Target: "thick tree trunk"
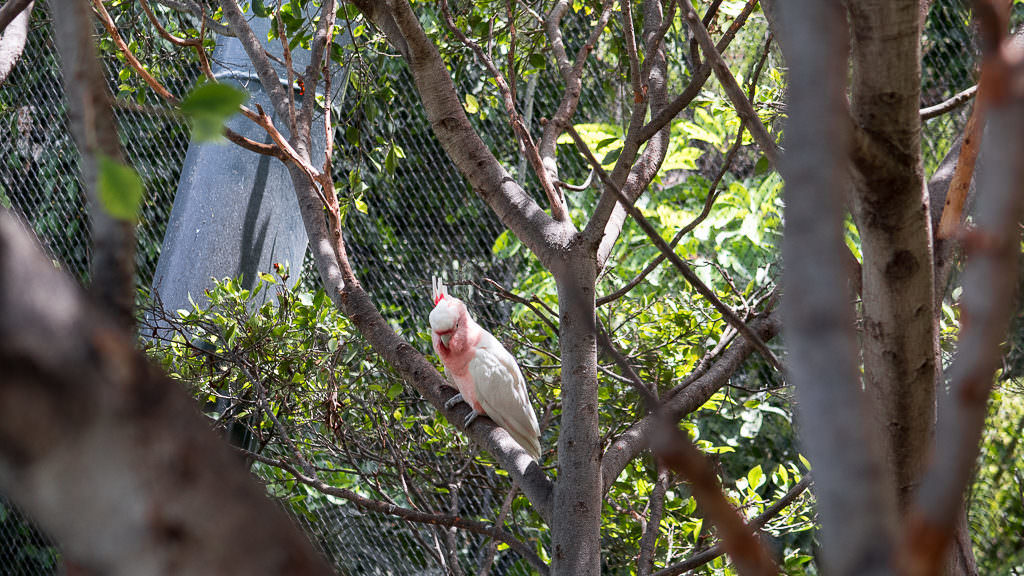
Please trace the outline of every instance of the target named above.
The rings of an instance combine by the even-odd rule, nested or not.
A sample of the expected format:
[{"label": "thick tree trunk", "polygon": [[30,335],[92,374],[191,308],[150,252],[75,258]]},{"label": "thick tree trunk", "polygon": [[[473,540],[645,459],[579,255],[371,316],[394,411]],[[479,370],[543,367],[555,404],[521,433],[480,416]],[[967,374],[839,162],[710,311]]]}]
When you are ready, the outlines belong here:
[{"label": "thick tree trunk", "polygon": [[873,397],[880,428],[886,431],[889,467],[901,509],[905,507],[920,478],[934,425],[937,345],[933,299],[934,285],[930,219],[920,151],[920,5],[918,0],[859,0],[849,3],[852,35],[853,74],[852,111],[857,133],[855,159],[859,173],[852,199],[853,214],[860,233],[863,257],[863,354],[865,383]]},{"label": "thick tree trunk", "polygon": [[181,386],[165,377],[135,347],[134,337],[88,303],[72,280],[57,271],[7,211],[0,210],[0,360],[4,372],[0,380],[0,489],[59,541],[65,554],[89,573],[118,575],[159,574],[331,574],[329,567],[249,472],[241,458],[220,441]]},{"label": "thick tree trunk", "polygon": [[601,439],[598,423],[597,340],[595,314],[595,289],[597,266],[593,257],[582,249],[568,253],[566,263],[555,270],[560,306],[560,341],[562,361],[562,410],[558,446],[558,477],[555,485],[551,523],[551,539],[552,575],[600,575],[600,535],[602,504],[601,457]]},{"label": "thick tree trunk", "polygon": [[896,531],[894,496],[885,479],[884,457],[875,441],[880,434],[871,427],[869,402],[860,385],[853,316],[846,285],[847,272],[843,262],[842,192],[848,185],[848,124],[845,113],[846,61],[845,33],[847,28],[839,1],[806,0],[780,4],[781,40],[790,68],[790,116],[787,125],[787,150],[782,167],[786,182],[786,211],[783,243],[784,269],[783,319],[790,351],[788,380],[796,387],[800,441],[813,466],[817,507],[821,524],[822,572],[835,576],[882,575],[893,573],[893,542]]}]

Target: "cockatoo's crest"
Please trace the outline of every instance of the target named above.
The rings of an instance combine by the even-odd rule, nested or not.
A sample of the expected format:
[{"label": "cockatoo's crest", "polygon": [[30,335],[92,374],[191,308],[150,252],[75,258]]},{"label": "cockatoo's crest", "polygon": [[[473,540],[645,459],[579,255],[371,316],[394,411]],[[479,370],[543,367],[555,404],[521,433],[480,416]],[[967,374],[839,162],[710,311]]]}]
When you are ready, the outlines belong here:
[{"label": "cockatoo's crest", "polygon": [[433,286],[432,293],[433,301],[435,306],[442,300],[448,296],[447,288],[443,281],[439,278],[435,277],[433,279]]}]

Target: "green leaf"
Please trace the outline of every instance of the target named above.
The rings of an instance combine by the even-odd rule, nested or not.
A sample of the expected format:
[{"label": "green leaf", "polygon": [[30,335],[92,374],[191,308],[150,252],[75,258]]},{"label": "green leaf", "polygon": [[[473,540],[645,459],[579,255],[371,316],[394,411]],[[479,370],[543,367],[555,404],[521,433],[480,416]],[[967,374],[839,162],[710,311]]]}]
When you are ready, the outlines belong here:
[{"label": "green leaf", "polygon": [[104,209],[113,217],[117,219],[130,221],[136,219],[143,196],[143,186],[140,178],[134,169],[104,155],[99,155],[98,160],[98,190],[101,203]]},{"label": "green leaf", "polygon": [[798,454],[798,458],[808,471],[812,470],[811,464],[810,463],[802,454]]},{"label": "green leaf", "polygon": [[505,230],[495,241],[492,247],[492,253],[499,258],[507,258],[518,252],[521,244],[516,237],[512,234],[510,230]]},{"label": "green leaf", "polygon": [[265,18],[271,14],[272,10],[266,7],[263,0],[253,0],[252,5],[253,11],[255,15],[261,18]]},{"label": "green leaf", "polygon": [[789,484],[789,473],[785,465],[780,464],[778,468],[778,474],[780,479],[783,484]]},{"label": "green leaf", "polygon": [[601,161],[601,165],[604,166],[608,165],[616,161],[624,148],[618,147],[609,151]]},{"label": "green leaf", "polygon": [[245,92],[226,84],[214,83],[208,83],[197,86],[180,105],[180,110],[192,119],[192,136],[199,141],[219,140],[222,131],[223,123],[231,116],[238,111],[239,106],[247,100],[248,96]]},{"label": "green leaf", "polygon": [[479,112],[480,108],[478,99],[472,94],[467,94],[465,98],[464,109],[469,114],[476,114]]},{"label": "green leaf", "polygon": [[546,64],[546,60],[543,54],[539,53],[534,53],[529,56],[529,64],[535,68],[541,69],[545,68]]},{"label": "green leaf", "polygon": [[769,161],[766,157],[762,155],[755,164],[754,169],[754,174],[758,176],[767,173],[771,169],[771,165]]},{"label": "green leaf", "polygon": [[757,465],[747,473],[747,477],[748,483],[751,488],[755,490],[761,486],[766,480],[761,465]]},{"label": "green leaf", "polygon": [[345,131],[345,135],[346,141],[351,145],[356,147],[359,143],[359,135],[360,137],[359,129],[354,126],[348,126]]}]

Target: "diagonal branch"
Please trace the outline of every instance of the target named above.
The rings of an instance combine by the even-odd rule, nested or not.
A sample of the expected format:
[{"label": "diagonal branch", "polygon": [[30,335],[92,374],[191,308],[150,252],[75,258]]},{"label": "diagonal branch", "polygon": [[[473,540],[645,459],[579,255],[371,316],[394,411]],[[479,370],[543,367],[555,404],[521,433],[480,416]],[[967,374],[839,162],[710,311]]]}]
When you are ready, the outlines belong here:
[{"label": "diagonal branch", "polygon": [[217,437],[181,386],[160,372],[139,350],[132,332],[116,325],[84,297],[74,281],[55,267],[8,212],[0,209],[0,360],[5,372],[0,384],[0,488],[60,542],[62,552],[101,574],[143,574],[171,565],[178,573],[238,575],[264,574],[269,566],[278,566],[282,572],[328,575],[332,571],[303,535],[221,439]]},{"label": "diagonal branch", "polygon": [[[680,229],[667,246],[673,251],[680,240],[708,217],[713,206],[719,194],[717,190],[718,186],[731,166],[733,160],[742,142],[745,124],[741,121],[736,139],[724,157],[722,166],[709,187],[701,213]],[[622,287],[610,294],[598,298],[595,304],[599,307],[616,300],[627,294],[641,282],[667,258],[665,252],[660,252],[640,273]]]},{"label": "diagonal branch", "polygon": [[782,364],[751,328],[730,308],[723,302],[717,296],[669,246],[642,214],[614,183],[572,126],[567,126],[566,130],[572,137],[578,148],[607,186],[617,196],[619,201],[652,241],[677,269],[687,282],[717,310],[730,325],[746,338],[751,341],[766,360],[782,373]]},{"label": "diagonal branch", "polygon": [[[502,222],[550,268],[559,256],[553,246],[566,243],[572,232],[567,225],[553,220],[515,181],[489,150],[470,123],[455,90],[451,77],[433,42],[427,36],[407,0],[395,0],[387,4],[389,12],[382,12],[379,4],[362,13],[379,27],[392,30],[388,40],[397,41],[408,51],[407,61],[428,118],[435,134],[448,155],[470,183],[473,189],[491,208]],[[401,34],[400,40],[391,38],[396,31]],[[363,9],[364,4],[360,2],[357,6]]]},{"label": "diagonal branch", "polygon": [[952,111],[961,106],[971,99],[975,97],[978,89],[978,85],[974,85],[956,94],[944,101],[931,106],[923,108],[919,111],[922,122],[942,115]]},{"label": "diagonal branch", "polygon": [[[754,346],[740,335],[716,362],[709,366],[706,371],[691,381],[684,387],[679,387],[665,399],[664,406],[670,417],[677,420],[699,408],[716,392],[722,388],[755,350]],[[648,414],[613,440],[602,457],[602,476],[604,483],[604,491],[608,490],[628,463],[649,446],[650,439],[655,429],[656,421],[653,415]],[[749,324],[763,339],[770,339],[778,333],[781,327],[778,315],[773,313],[765,317],[755,319]]]},{"label": "diagonal branch", "polygon": [[705,26],[690,3],[684,0],[680,0],[681,13],[683,18],[698,41],[715,74],[738,114],[748,128],[754,140],[768,159],[772,166],[777,166],[779,152],[774,138],[770,135],[751,104],[732,74],[716,47]]},{"label": "diagonal branch", "polygon": [[455,514],[434,513],[398,506],[394,504],[365,497],[346,489],[332,486],[310,475],[304,473],[283,460],[271,458],[254,452],[241,451],[247,456],[266,464],[284,470],[293,476],[298,482],[311,487],[324,494],[342,498],[365,510],[398,517],[409,522],[452,528],[457,528],[484,535],[506,544],[519,555],[529,562],[531,566],[541,574],[547,575],[548,568],[544,561],[529,546],[501,527],[465,518]]},{"label": "diagonal branch", "polygon": [[[610,177],[626,196],[632,200],[637,199],[655,178],[666,156],[671,136],[670,127],[666,125],[653,136],[637,159],[641,144],[638,135],[648,108],[652,114],[658,113],[667,103],[668,71],[664,33],[667,29],[663,25],[665,20],[661,2],[644,2],[644,30],[645,60],[641,69],[646,81],[643,89],[646,93],[642,102],[634,104],[622,150]],[[604,189],[584,232],[585,240],[596,248],[597,262],[603,266],[612,251],[626,218],[626,212],[617,205],[615,195]],[[669,11],[669,18],[674,17],[674,11]]]},{"label": "diagonal branch", "polygon": [[[652,576],[677,576],[695,570],[719,557],[726,552],[724,545],[719,543],[690,557],[683,561],[655,572]],[[761,529],[774,517],[780,513],[787,507],[812,484],[811,474],[807,474],[784,495],[760,514],[748,523],[756,529]]]},{"label": "diagonal branch", "polygon": [[[535,173],[548,200],[553,219],[557,221],[569,221],[567,206],[564,196],[552,181],[552,176],[545,168],[539,151],[525,123],[516,108],[515,97],[512,89],[491,58],[477,43],[466,36],[456,25],[450,13],[447,0],[441,0],[442,21],[448,30],[473,51],[476,57],[485,67],[499,88],[511,127],[526,153],[526,157]],[[510,73],[514,75],[514,70],[510,67]]]},{"label": "diagonal branch", "polygon": [[656,420],[652,449],[661,464],[678,473],[690,483],[692,493],[708,519],[717,527],[726,549],[741,575],[773,576],[778,573],[778,569],[739,512],[729,501],[725,495],[716,473],[709,460],[693,443],[688,434],[678,429],[673,419],[660,404],[654,388],[643,382],[622,354],[615,347],[603,329],[599,335],[599,342],[614,359],[635,389],[640,393],[651,416]]},{"label": "diagonal branch", "polygon": [[963,495],[974,469],[987,413],[987,402],[994,375],[1000,364],[1000,352],[1010,321],[1017,277],[1016,268],[1020,253],[1020,219],[1024,210],[1024,166],[1018,160],[1024,153],[1024,67],[1021,48],[1012,46],[1005,38],[1007,13],[993,1],[981,1],[974,3],[983,35],[983,88],[990,120],[986,133],[986,170],[980,177],[974,230],[964,233],[963,243],[967,261],[963,276],[962,323],[957,353],[950,370],[950,392],[941,395],[931,462],[919,490],[906,530],[907,549],[903,559],[905,574],[930,574],[939,571],[947,546],[956,529],[957,517],[963,504]]},{"label": "diagonal branch", "polygon": [[[240,42],[256,71],[262,85],[269,97],[276,113],[279,118],[289,118],[288,98],[269,57],[249,25],[236,0],[220,0],[223,15],[235,36]],[[314,91],[315,84],[307,88]]]},{"label": "diagonal branch", "polygon": [[[656,114],[652,114],[652,119],[638,132],[637,136],[640,143],[647,141],[671,121],[696,98],[712,71],[710,64],[706,60],[693,74],[689,83],[682,93],[671,101],[666,107]],[[719,54],[723,53],[727,48],[754,9],[758,6],[758,0],[748,0],[744,7],[715,46]]]},{"label": "diagonal branch", "polygon": [[[200,34],[200,38],[181,38],[173,35],[160,23],[147,0],[140,0],[140,4],[145,12],[148,18],[162,37],[178,47],[190,47],[194,49],[200,62],[200,66],[205,77],[209,79],[213,79],[213,75],[203,43],[203,33]],[[205,32],[205,18],[202,30]]]},{"label": "diagonal branch", "polygon": [[[319,23],[310,47],[310,60],[303,75],[303,85],[307,88],[296,120],[297,124],[304,127],[310,125],[316,100],[316,87],[319,82],[321,70],[330,63],[330,52],[328,48],[332,44],[333,33],[336,16],[335,0],[325,0],[320,9],[321,14]],[[311,140],[311,130],[303,130],[299,132],[302,137],[298,143],[300,147],[309,147]],[[325,97],[330,97],[329,93],[325,93]],[[328,141],[333,139],[328,137]]]}]

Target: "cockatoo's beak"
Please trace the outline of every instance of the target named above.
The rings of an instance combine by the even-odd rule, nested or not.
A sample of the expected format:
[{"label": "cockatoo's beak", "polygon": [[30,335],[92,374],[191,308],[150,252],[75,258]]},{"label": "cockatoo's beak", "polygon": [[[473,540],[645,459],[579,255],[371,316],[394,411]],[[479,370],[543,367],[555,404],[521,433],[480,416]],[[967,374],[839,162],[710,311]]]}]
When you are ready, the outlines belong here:
[{"label": "cockatoo's beak", "polygon": [[453,335],[453,330],[442,334],[439,334],[439,337],[443,344],[447,347],[449,343],[449,342]]}]

